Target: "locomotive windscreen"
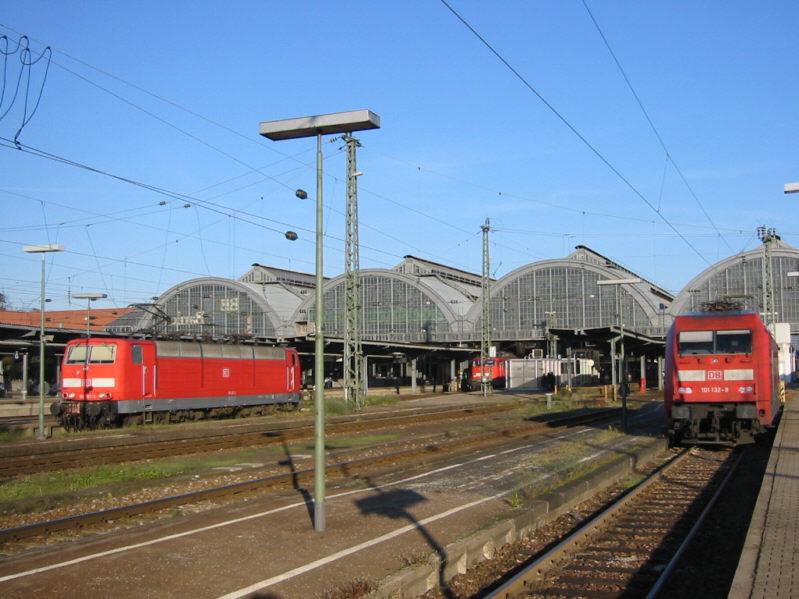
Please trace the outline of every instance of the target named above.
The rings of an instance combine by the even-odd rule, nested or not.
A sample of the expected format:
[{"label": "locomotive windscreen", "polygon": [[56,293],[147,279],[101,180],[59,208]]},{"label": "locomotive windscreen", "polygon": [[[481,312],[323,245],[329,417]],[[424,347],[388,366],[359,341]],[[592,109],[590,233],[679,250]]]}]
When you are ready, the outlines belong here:
[{"label": "locomotive windscreen", "polygon": [[751,330],[720,330],[718,331],[683,331],[679,333],[678,343],[680,355],[730,354],[751,354],[752,340]]},{"label": "locomotive windscreen", "polygon": [[713,331],[683,331],[679,333],[679,351],[680,355],[688,355],[713,354]]},{"label": "locomotive windscreen", "polygon": [[720,330],[716,332],[716,353],[723,354],[746,354],[751,353],[752,338],[751,331],[747,330]]},{"label": "locomotive windscreen", "polygon": [[92,345],[88,347],[89,353],[89,359],[87,360],[87,345],[75,345],[70,348],[67,359],[67,364],[82,364],[87,362],[93,364],[111,364],[115,362],[116,344],[103,344],[101,345]]}]

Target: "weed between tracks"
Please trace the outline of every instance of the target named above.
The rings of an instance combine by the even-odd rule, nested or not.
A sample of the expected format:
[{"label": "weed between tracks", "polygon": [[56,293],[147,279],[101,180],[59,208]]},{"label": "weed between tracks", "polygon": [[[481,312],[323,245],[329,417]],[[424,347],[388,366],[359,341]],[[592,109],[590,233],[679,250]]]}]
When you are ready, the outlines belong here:
[{"label": "weed between tracks", "polygon": [[[357,412],[352,404],[346,402],[343,397],[325,398],[325,411],[327,415],[334,415],[336,416],[353,414]],[[400,400],[397,395],[376,395],[365,397],[365,407],[370,406],[387,406],[395,404]],[[311,404],[311,410],[313,413],[313,404]]]},{"label": "weed between tracks", "polygon": [[[614,443],[622,439],[622,434],[611,430],[601,430],[584,439],[559,441],[556,447],[536,457],[524,464],[524,473],[520,475],[513,491],[507,496],[506,501],[512,508],[520,508],[536,498],[577,479],[618,458],[621,453],[629,453],[635,448],[630,445],[620,448],[615,448]],[[591,454],[601,454],[589,460],[584,459]],[[542,480],[542,472],[546,472],[551,475]]]},{"label": "weed between tracks", "polygon": [[5,431],[0,432],[0,444],[5,443],[17,442],[23,439],[25,435],[25,431],[15,430]]},{"label": "weed between tracks", "polygon": [[69,502],[75,493],[93,490],[99,495],[124,493],[142,482],[164,481],[176,477],[195,475],[213,468],[229,468],[244,463],[258,463],[273,462],[284,454],[284,449],[276,447],[265,447],[232,453],[218,454],[204,454],[138,463],[103,465],[95,467],[29,475],[5,482],[0,487],[0,514],[21,513],[49,509],[61,503]]},{"label": "weed between tracks", "polygon": [[[0,515],[38,512],[73,503],[77,493],[84,497],[121,495],[148,483],[160,485],[179,481],[171,479],[184,479],[208,474],[209,469],[220,469],[220,474],[224,474],[226,467],[230,472],[243,470],[240,465],[251,468],[260,464],[273,464],[286,459],[286,447],[268,446],[237,451],[182,456],[138,463],[103,465],[95,467],[29,475],[5,482],[0,487]],[[396,439],[400,433],[380,434],[329,438],[326,444],[326,450],[337,451],[378,445]],[[288,451],[293,454],[308,454],[313,452],[313,444],[306,442],[288,447]]]},{"label": "weed between tracks", "polygon": [[334,590],[324,592],[321,599],[358,599],[366,596],[374,590],[374,584],[367,580],[358,578],[346,585]]}]

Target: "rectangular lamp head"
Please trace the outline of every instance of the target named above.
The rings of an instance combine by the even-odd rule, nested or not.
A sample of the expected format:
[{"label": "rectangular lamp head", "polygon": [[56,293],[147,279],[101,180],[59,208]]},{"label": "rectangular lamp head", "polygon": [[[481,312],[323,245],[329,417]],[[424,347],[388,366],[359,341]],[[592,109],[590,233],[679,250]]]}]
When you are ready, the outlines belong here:
[{"label": "rectangular lamp head", "polygon": [[75,293],[70,296],[74,299],[82,299],[93,300],[104,299],[108,297],[106,293]]},{"label": "rectangular lamp head", "polygon": [[786,183],[784,187],[784,192],[785,194],[794,193],[799,193],[799,182],[795,182],[791,183]]},{"label": "rectangular lamp head", "polygon": [[262,122],[260,124],[260,134],[274,141],[315,136],[319,133],[325,134],[348,133],[363,130],[380,128],[380,117],[368,109],[359,110]]},{"label": "rectangular lamp head", "polygon": [[60,244],[45,244],[41,245],[28,245],[23,247],[23,251],[27,253],[39,253],[60,252],[65,250],[65,246]]},{"label": "rectangular lamp head", "polygon": [[633,284],[640,283],[643,281],[639,278],[628,278],[624,279],[608,279],[596,281],[598,285],[610,285]]}]

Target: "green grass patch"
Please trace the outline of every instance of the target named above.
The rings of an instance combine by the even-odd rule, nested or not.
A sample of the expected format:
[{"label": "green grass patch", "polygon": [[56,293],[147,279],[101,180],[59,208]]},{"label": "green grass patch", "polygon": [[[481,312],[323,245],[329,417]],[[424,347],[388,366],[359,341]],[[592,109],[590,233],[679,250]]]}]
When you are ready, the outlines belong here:
[{"label": "green grass patch", "polygon": [[626,479],[619,485],[621,489],[626,490],[632,489],[642,482],[647,477],[643,475],[635,475],[637,476],[630,477]]},{"label": "green grass patch", "polygon": [[399,396],[395,394],[382,394],[380,395],[367,395],[365,404],[368,406],[388,406],[396,404],[400,401]]},{"label": "green grass patch", "polygon": [[[618,449],[613,448],[613,442],[621,437],[620,433],[607,430],[598,430],[589,437],[578,440],[565,440],[560,442],[549,451],[538,456],[529,461],[529,468],[515,486],[517,502],[520,494],[528,501],[579,478],[616,459],[622,453],[626,454],[634,450],[634,443]],[[579,461],[585,457],[604,449],[608,451],[604,454],[586,462]],[[537,480],[543,472],[549,472],[554,475],[544,480]]]},{"label": "green grass patch", "polygon": [[[325,410],[327,415],[338,416],[358,413],[354,405],[348,402],[342,397],[325,397]],[[398,403],[399,397],[395,395],[387,394],[379,395],[367,395],[364,400],[364,407],[385,406],[389,406]],[[309,407],[313,412],[314,407],[312,403]]]},{"label": "green grass patch", "polygon": [[[339,450],[376,445],[386,442],[395,440],[399,437],[399,433],[387,433],[385,434],[365,435],[349,437],[344,436],[326,439],[325,448],[328,450]],[[301,448],[305,451],[312,451],[315,446],[311,443],[307,443]]]},{"label": "green grass patch", "polygon": [[[50,473],[39,473],[12,480],[0,485],[0,514],[18,511],[32,511],[48,509],[62,503],[73,501],[76,495],[89,496],[124,493],[139,487],[143,483],[160,483],[176,477],[205,473],[212,468],[233,466],[242,463],[259,463],[270,464],[285,458],[286,449],[276,446],[219,454],[200,454],[193,456],[178,457],[143,463],[109,465]],[[288,452],[293,453],[290,446]]]},{"label": "green grass patch", "polygon": [[0,486],[0,510],[5,512],[9,511],[8,503],[71,493],[97,487],[107,487],[125,482],[161,479],[182,474],[189,470],[188,465],[175,463],[157,464],[147,463],[121,466],[110,465],[94,468],[60,472],[36,474],[8,482]]},{"label": "green grass patch", "polygon": [[19,430],[13,430],[9,431],[4,431],[0,432],[0,443],[7,443],[16,442],[22,440],[25,436],[25,431]]}]

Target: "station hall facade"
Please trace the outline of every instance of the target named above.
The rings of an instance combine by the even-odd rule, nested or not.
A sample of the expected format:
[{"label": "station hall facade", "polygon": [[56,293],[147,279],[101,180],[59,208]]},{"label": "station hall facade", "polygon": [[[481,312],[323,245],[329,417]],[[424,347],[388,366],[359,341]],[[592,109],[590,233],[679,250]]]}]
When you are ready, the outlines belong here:
[{"label": "station hall facade", "polygon": [[[567,256],[530,263],[490,282],[490,339],[498,354],[519,357],[576,355],[595,358],[596,364],[610,363],[611,340],[624,336],[627,356],[652,361],[663,354],[663,341],[674,315],[699,310],[704,302],[733,298],[749,310],[764,312],[764,246],[723,259],[695,276],[677,296],[582,244]],[[387,379],[398,374],[406,379],[451,380],[480,349],[483,310],[480,275],[408,255],[393,268],[360,270],[360,322],[364,355],[371,361],[367,375],[373,379]],[[112,335],[149,335],[255,341],[296,346],[305,357],[306,370],[311,372],[315,319],[315,276],[255,263],[239,280],[208,276],[185,281],[163,292],[154,302],[126,310],[105,328]],[[769,245],[775,321],[790,323],[792,334],[799,334],[799,251],[775,237]],[[339,374],[345,331],[345,276],[324,279],[325,362],[332,379]],[[25,325],[2,322],[0,311],[0,327],[5,345],[32,335]],[[69,333],[60,327],[56,335]]]},{"label": "station hall facade", "polygon": [[[748,308],[760,309],[762,252],[758,249],[724,260],[699,275],[677,296],[582,244],[566,257],[530,263],[490,282],[490,338],[499,355],[522,357],[530,355],[579,355],[608,356],[609,340],[623,333],[630,355],[654,358],[662,353],[663,339],[674,314],[697,309],[702,302],[723,296],[745,296]],[[368,377],[377,379],[396,376],[396,355],[408,356],[426,380],[447,380],[479,351],[482,327],[481,275],[408,255],[391,269],[364,269],[360,271],[360,320],[364,354],[372,359]],[[247,339],[295,345],[308,356],[312,353],[315,311],[315,276],[255,263],[238,281],[213,276],[187,280],[164,292],[155,302],[126,315],[108,327],[111,333]],[[326,343],[326,368],[335,379],[345,333],[345,276],[324,279],[324,331]],[[799,331],[799,317],[791,284],[782,284],[787,272],[799,269],[799,252],[780,241],[772,251],[779,313],[788,315],[795,329]],[[402,377],[412,376],[407,366],[401,366]],[[612,281],[637,281],[615,285]]]}]

